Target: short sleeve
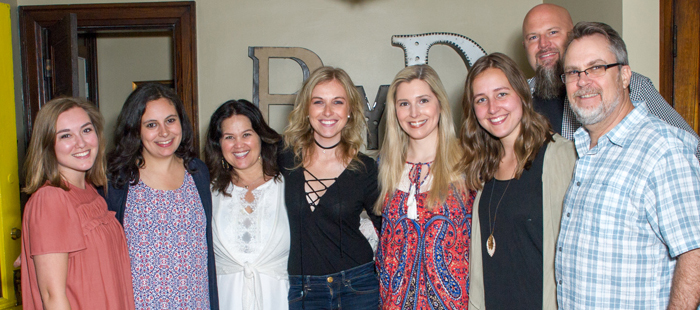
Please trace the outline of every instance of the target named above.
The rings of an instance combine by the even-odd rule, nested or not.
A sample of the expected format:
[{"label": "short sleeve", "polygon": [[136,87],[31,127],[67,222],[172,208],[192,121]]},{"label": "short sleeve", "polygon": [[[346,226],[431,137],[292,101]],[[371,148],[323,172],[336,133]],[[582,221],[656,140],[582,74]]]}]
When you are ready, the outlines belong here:
[{"label": "short sleeve", "polygon": [[655,167],[648,183],[649,189],[645,198],[654,208],[649,212],[656,216],[660,233],[666,244],[672,257],[676,257],[690,250],[700,248],[700,195],[700,167],[689,151],[681,155],[677,150],[681,147],[673,147],[668,150],[667,154]]},{"label": "short sleeve", "polygon": [[55,253],[70,253],[82,250],[86,248],[81,222],[75,209],[66,193],[63,189],[55,187],[45,186],[32,195],[26,205],[24,219],[27,223],[25,234],[28,234],[29,244],[29,257],[36,255]]}]

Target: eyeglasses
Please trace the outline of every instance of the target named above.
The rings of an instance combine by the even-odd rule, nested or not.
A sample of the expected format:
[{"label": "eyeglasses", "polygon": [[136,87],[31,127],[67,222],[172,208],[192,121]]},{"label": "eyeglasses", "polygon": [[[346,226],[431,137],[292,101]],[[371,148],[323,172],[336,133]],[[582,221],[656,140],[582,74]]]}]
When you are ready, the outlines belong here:
[{"label": "eyeglasses", "polygon": [[574,70],[563,72],[565,73],[561,75],[561,79],[563,83],[574,83],[579,81],[581,73],[585,73],[587,77],[600,77],[605,75],[607,69],[617,66],[624,65],[621,63],[611,63],[613,64],[602,65],[598,65],[590,67],[582,71]]}]

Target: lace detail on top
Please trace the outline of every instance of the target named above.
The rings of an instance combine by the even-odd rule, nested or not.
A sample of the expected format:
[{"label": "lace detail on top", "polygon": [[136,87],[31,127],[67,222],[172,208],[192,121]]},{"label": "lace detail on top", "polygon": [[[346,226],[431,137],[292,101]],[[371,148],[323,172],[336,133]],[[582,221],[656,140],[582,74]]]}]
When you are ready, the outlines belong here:
[{"label": "lace detail on top", "polygon": [[[335,183],[338,177],[332,178],[326,178],[320,179],[315,176],[309,171],[304,167],[305,185],[305,191],[308,204],[309,203],[312,213],[318,205],[320,199],[327,191],[330,186]],[[323,188],[316,190],[311,184],[319,185]]]},{"label": "lace detail on top", "polygon": [[[226,236],[230,236],[229,240],[231,248],[236,249],[235,257],[240,260],[246,262],[253,262],[261,252],[272,231],[271,227],[269,228],[262,227],[262,223],[275,218],[275,208],[271,205],[266,205],[271,201],[265,198],[273,187],[274,179],[272,179],[255,189],[250,190],[255,199],[251,202],[245,201],[245,196],[248,190],[242,187],[234,186],[231,192],[232,199],[227,199],[223,201],[222,208],[224,231]],[[248,207],[254,211],[249,213],[245,210]]]}]

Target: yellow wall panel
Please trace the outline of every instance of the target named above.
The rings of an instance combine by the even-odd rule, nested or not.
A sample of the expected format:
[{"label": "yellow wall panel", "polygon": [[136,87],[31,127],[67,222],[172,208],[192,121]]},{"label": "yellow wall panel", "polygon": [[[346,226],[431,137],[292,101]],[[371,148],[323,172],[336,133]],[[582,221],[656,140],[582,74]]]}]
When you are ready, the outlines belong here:
[{"label": "yellow wall panel", "polygon": [[13,228],[21,228],[21,220],[19,194],[16,129],[15,116],[15,109],[11,30],[10,8],[8,4],[0,3],[0,250],[0,286],[2,293],[0,300],[0,310],[10,307],[15,305],[15,293],[13,283],[13,262],[20,252],[21,239],[15,240],[11,239],[10,233]]}]

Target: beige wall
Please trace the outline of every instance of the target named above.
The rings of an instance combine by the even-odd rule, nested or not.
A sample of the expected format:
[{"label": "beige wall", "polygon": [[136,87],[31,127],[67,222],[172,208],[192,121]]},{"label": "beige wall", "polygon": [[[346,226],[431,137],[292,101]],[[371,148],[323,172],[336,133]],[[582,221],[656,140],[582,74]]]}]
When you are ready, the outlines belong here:
[{"label": "beige wall", "polygon": [[[294,46],[307,48],[315,52],[326,65],[338,66],[346,69],[357,85],[363,85],[370,100],[374,98],[379,85],[390,83],[395,73],[405,65],[401,48],[390,46],[391,35],[433,32],[455,32],[474,39],[488,52],[503,52],[514,58],[527,73],[531,74],[520,41],[521,24],[526,11],[543,0],[447,0],[438,2],[418,0],[313,0],[294,1],[276,0],[208,0],[197,2],[198,81],[200,124],[200,134],[203,136],[211,114],[217,106],[231,98],[252,99],[252,61],[248,56],[248,46]],[[589,19],[593,16],[598,16],[626,35],[636,32],[638,28],[624,28],[622,18],[637,19],[649,13],[640,8],[634,11],[629,4],[623,11],[623,2],[654,1],[650,0],[594,0],[590,1],[570,0],[548,0],[571,9],[574,19]],[[466,69],[455,52],[444,46],[433,46],[429,59],[442,78],[453,106],[461,100],[462,87],[466,74]],[[287,93],[299,88],[301,71],[298,66],[281,61],[271,67],[271,75],[278,77],[273,82],[273,88]],[[124,2],[134,2],[134,0],[18,0],[19,5],[27,5]],[[658,53],[658,39],[641,51],[635,50],[633,54]],[[649,66],[658,68],[658,55],[655,61],[649,61]],[[644,61],[654,56],[645,56]]]},{"label": "beige wall", "polygon": [[622,20],[623,38],[627,46],[629,57],[630,65],[633,70],[650,78],[658,90],[659,84],[660,32],[660,5],[659,0],[622,0]]},{"label": "beige wall", "polygon": [[[283,0],[209,0],[197,2],[197,26],[200,132],[203,136],[211,114],[218,105],[231,98],[252,99],[252,61],[248,56],[248,46],[297,46],[313,50],[325,64],[345,68],[356,84],[364,86],[370,100],[373,100],[379,85],[390,83],[396,73],[405,65],[401,48],[391,46],[391,36],[397,34],[411,34],[431,32],[455,32],[474,39],[488,52],[501,51],[516,58],[524,69],[527,65],[519,40],[521,21],[528,9],[542,0],[467,0],[454,0],[437,2],[418,0],[367,0],[363,1],[321,0],[287,1]],[[441,76],[454,106],[461,98],[461,90],[467,72],[461,60],[453,50],[442,45],[431,48],[430,62]],[[133,1],[55,0],[19,0],[20,5],[54,4],[61,3],[127,2]],[[288,92],[299,89],[301,81],[301,70],[290,73],[293,77],[282,81],[278,87]],[[291,66],[272,67],[271,74],[288,72]]]},{"label": "beige wall", "polygon": [[586,1],[574,0],[545,0],[544,2],[560,5],[568,9],[574,22],[585,21],[595,21],[607,23],[621,34],[627,46],[629,57],[630,65],[633,70],[650,78],[658,88],[659,66],[659,0],[590,0]]},{"label": "beige wall", "polygon": [[623,30],[623,0],[589,0],[585,1],[575,0],[545,0],[544,3],[550,3],[559,5],[567,9],[570,13],[574,24],[580,21],[591,21],[604,22],[612,27],[622,35],[624,35]]},{"label": "beige wall", "polygon": [[98,75],[100,110],[105,118],[105,131],[108,137],[107,145],[111,145],[112,136],[117,117],[125,100],[132,91],[132,81],[172,80],[172,38],[167,34],[157,34],[149,33],[137,36],[113,35],[106,35],[98,36],[97,43]]}]

